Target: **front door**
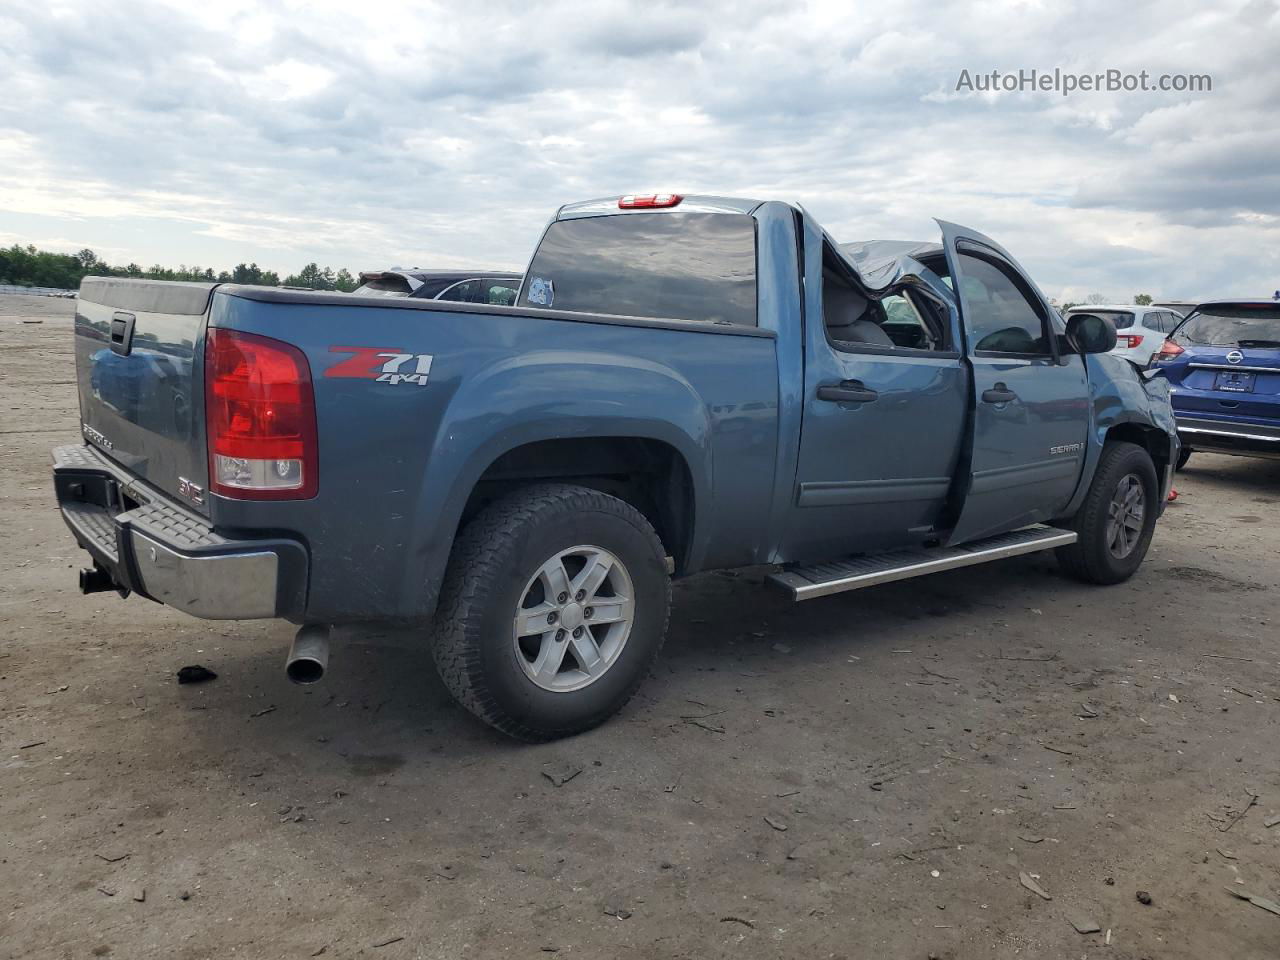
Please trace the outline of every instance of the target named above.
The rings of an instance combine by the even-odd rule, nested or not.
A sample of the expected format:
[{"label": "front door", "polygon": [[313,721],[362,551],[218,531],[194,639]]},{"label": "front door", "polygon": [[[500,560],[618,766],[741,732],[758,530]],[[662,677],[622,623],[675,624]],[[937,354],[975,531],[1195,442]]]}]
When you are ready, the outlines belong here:
[{"label": "front door", "polygon": [[1089,420],[1088,385],[1082,358],[1074,352],[1062,351],[1056,318],[1051,308],[1008,254],[991,240],[966,228],[940,221],[948,268],[960,302],[967,354],[972,371],[973,434],[968,478],[963,490],[960,515],[949,541],[957,544],[1054,518],[1072,496],[1083,468]]}]

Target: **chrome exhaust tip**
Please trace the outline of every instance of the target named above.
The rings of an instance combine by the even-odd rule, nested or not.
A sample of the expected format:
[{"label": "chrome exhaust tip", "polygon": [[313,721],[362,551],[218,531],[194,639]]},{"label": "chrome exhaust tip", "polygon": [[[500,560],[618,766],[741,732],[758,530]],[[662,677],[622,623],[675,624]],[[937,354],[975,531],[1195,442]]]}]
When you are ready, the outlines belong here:
[{"label": "chrome exhaust tip", "polygon": [[313,684],[321,680],[327,668],[329,657],[329,643],[330,627],[321,625],[306,625],[298,630],[289,652],[286,664],[286,674],[293,683],[303,685]]}]

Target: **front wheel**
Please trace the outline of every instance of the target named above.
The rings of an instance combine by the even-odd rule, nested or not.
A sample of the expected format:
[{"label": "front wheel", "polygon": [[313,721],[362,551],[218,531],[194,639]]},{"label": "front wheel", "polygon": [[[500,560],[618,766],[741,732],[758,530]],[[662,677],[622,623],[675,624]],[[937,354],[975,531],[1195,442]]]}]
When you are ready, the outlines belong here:
[{"label": "front wheel", "polygon": [[1194,450],[1187,446],[1183,446],[1180,450],[1175,466],[1175,471],[1181,471],[1188,461]]},{"label": "front wheel", "polygon": [[1097,584],[1114,584],[1128,579],[1138,569],[1148,550],[1159,508],[1159,487],[1154,465],[1147,451],[1131,442],[1108,443],[1102,453],[1089,489],[1078,512],[1067,525],[1078,534],[1077,543],[1056,550],[1060,564],[1070,576]]},{"label": "front wheel", "polygon": [[646,518],[626,502],[593,489],[567,484],[539,484],[505,497],[484,509],[465,527],[456,543],[436,614],[433,652],[442,679],[460,703],[482,720],[516,738],[532,741],[550,740],[593,728],[620,709],[640,686],[664,639],[670,606],[670,585],[663,546]]}]

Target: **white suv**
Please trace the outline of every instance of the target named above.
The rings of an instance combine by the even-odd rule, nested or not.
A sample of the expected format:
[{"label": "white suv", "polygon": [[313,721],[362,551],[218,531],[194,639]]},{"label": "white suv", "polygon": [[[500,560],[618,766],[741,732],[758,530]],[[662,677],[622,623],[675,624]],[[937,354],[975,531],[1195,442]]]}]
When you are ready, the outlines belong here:
[{"label": "white suv", "polygon": [[1130,305],[1077,305],[1066,311],[1065,318],[1069,320],[1074,315],[1089,314],[1105,317],[1113,322],[1117,332],[1117,346],[1110,352],[1124,357],[1141,366],[1145,367],[1160,348],[1164,340],[1183,319],[1181,315],[1165,307]]}]

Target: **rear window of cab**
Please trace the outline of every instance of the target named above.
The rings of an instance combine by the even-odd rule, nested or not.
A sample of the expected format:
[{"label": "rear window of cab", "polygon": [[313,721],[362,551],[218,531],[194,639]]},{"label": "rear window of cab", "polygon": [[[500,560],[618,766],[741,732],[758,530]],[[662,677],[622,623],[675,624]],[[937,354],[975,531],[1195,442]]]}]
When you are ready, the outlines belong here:
[{"label": "rear window of cab", "polygon": [[743,214],[695,213],[649,213],[614,215],[556,221],[549,226],[530,265],[519,302],[523,306],[627,316],[756,325],[756,242],[754,218]]}]

